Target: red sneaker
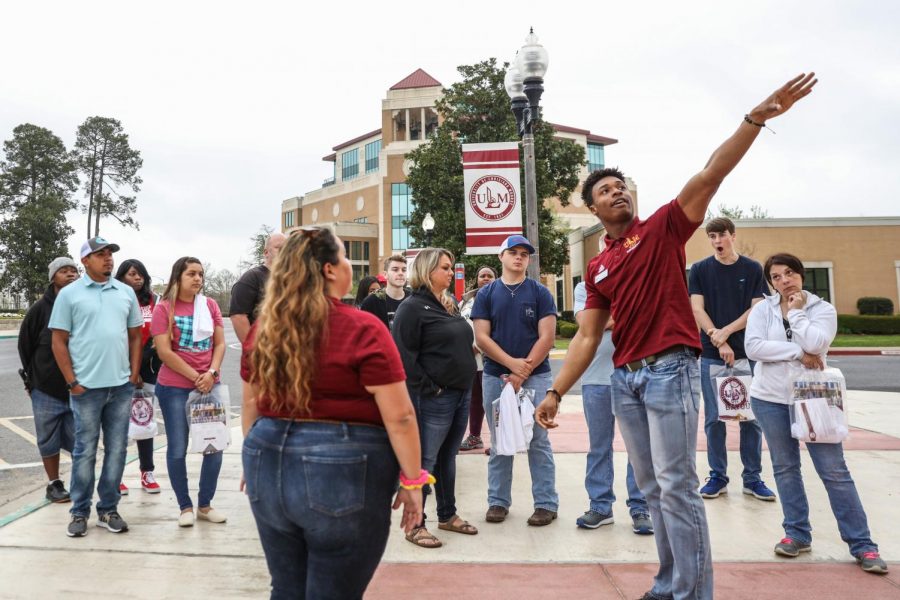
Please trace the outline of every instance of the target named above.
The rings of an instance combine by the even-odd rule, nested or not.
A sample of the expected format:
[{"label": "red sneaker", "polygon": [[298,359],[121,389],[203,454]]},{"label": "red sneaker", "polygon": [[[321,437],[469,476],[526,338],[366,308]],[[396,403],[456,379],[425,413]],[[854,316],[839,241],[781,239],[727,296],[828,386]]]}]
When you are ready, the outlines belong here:
[{"label": "red sneaker", "polygon": [[146,492],[153,494],[160,493],[161,490],[160,487],[156,481],[152,471],[142,472],[141,479],[141,483],[142,489]]},{"label": "red sneaker", "polygon": [[119,488],[120,494],[124,496],[129,494],[129,490],[127,486],[122,482],[121,481]]}]

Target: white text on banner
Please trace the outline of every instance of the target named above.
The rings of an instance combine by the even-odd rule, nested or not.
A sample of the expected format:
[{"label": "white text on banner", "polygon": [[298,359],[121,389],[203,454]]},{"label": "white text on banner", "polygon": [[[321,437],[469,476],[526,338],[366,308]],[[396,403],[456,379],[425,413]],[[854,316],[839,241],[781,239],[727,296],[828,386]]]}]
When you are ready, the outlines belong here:
[{"label": "white text on banner", "polygon": [[500,245],[507,236],[522,233],[522,220],[519,166],[519,148],[516,142],[462,144],[465,196],[464,200],[466,223],[466,254],[471,255],[498,254]]}]

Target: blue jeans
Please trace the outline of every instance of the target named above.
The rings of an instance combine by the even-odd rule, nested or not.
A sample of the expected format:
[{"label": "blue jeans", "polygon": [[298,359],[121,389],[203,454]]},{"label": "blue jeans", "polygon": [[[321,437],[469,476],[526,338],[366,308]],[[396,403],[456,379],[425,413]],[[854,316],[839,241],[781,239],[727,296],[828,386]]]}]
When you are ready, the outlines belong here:
[{"label": "blue jeans", "polygon": [[[555,466],[552,450],[547,431],[535,424],[533,438],[527,453],[532,482],[532,492],[534,507],[554,511],[558,510],[559,499],[555,486]],[[497,455],[492,442],[488,464],[488,506],[501,506],[507,508],[512,504],[511,489],[514,457]],[[496,439],[492,402],[499,397],[504,384],[501,378],[485,373],[483,377],[483,394],[485,411],[492,440]],[[531,375],[522,386],[535,391],[534,399],[535,407],[542,401],[551,384],[551,372]]]},{"label": "blue jeans", "polygon": [[[436,497],[438,521],[443,522],[449,521],[457,512],[455,500],[456,457],[467,426],[471,390],[444,389],[436,396],[411,395],[417,416],[421,445],[422,467],[433,473],[437,481],[434,487]],[[425,486],[426,493],[430,493],[429,486]]]},{"label": "blue jeans", "polygon": [[384,429],[372,426],[317,422],[300,422],[262,417],[255,422],[244,442],[242,456],[247,492],[271,576],[271,599],[289,598],[351,600],[361,598],[383,555],[389,534],[391,505],[398,481],[399,466]]},{"label": "blue jeans", "polygon": [[704,505],[698,491],[699,483],[696,468],[696,445],[699,405],[701,399],[698,362],[693,352],[687,350],[664,356],[654,364],[631,373],[624,367],[616,368],[612,376],[613,410],[619,424],[639,487],[646,497],[655,529],[655,537],[660,565],[652,590],[655,595],[665,598],[710,600],[713,596],[713,577],[710,542]]},{"label": "blue jeans", "polygon": [[104,437],[104,458],[97,490],[99,497],[96,507],[99,516],[116,510],[120,497],[119,488],[125,464],[133,385],[129,382],[119,386],[86,390],[84,394],[70,396],[70,404],[73,413],[75,430],[75,442],[72,458],[70,492],[73,505],[69,512],[74,516],[89,517],[95,481],[96,456],[101,429]]},{"label": "blue jeans", "polygon": [[[613,489],[614,470],[612,449],[615,426],[615,418],[612,413],[610,385],[583,384],[582,389],[584,413],[588,428],[590,449],[587,455],[585,485],[590,501],[590,509],[605,514],[610,514],[616,498]],[[648,512],[646,499],[635,482],[631,461],[627,463],[626,484],[629,497],[626,503],[632,516]]]},{"label": "blue jeans", "polygon": [[34,388],[30,393],[38,448],[42,458],[52,457],[60,454],[61,449],[71,453],[74,449],[75,437],[74,417],[68,401],[62,401]]},{"label": "blue jeans", "polygon": [[[808,502],[802,478],[799,441],[792,437],[790,429],[790,406],[751,398],[752,408],[765,436],[771,456],[776,486],[779,494],[784,517],[783,526],[786,536],[808,545],[812,540]],[[855,556],[867,551],[877,551],[878,547],[871,539],[866,516],[855,485],[844,460],[842,443],[807,443],[806,447],[817,473],[824,484],[833,513],[836,519],[842,540],[848,544],[851,554]]]},{"label": "blue jeans", "polygon": [[[701,386],[704,403],[705,420],[704,427],[707,440],[707,452],[710,471],[710,476],[729,481],[727,474],[726,423],[718,420],[718,411],[717,396],[710,375],[710,366],[715,365],[725,365],[723,360],[701,357]],[[740,421],[740,455],[743,466],[742,478],[745,486],[760,481],[761,466],[762,434],[759,423],[754,421]]]},{"label": "blue jeans", "polygon": [[[167,438],[167,448],[166,457],[169,478],[181,511],[193,507],[188,487],[186,460],[189,437],[189,424],[187,418],[186,405],[191,389],[156,384],[155,391],[163,416]],[[198,505],[201,508],[209,507],[216,491],[217,481],[222,464],[223,452],[203,455],[199,484]]]}]

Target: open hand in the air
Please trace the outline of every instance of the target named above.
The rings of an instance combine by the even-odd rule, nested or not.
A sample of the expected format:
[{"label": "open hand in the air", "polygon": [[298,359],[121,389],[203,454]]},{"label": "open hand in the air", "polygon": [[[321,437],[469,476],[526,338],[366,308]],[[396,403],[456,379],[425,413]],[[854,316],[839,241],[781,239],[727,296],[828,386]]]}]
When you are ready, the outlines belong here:
[{"label": "open hand in the air", "polygon": [[749,115],[752,120],[758,123],[763,123],[767,120],[778,116],[786,112],[799,100],[809,94],[818,81],[815,77],[815,72],[807,74],[802,73],[789,81],[773,93],[752,111]]}]

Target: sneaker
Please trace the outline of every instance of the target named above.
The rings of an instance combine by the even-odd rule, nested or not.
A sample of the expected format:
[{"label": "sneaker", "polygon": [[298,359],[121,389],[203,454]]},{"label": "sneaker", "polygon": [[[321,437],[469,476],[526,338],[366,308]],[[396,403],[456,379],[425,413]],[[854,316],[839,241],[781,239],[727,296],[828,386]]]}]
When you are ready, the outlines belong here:
[{"label": "sneaker", "polygon": [[716,498],[723,494],[727,494],[727,480],[715,476],[706,479],[706,483],[700,490],[700,494],[703,498],[710,499]]},{"label": "sneaker", "polygon": [[558,515],[556,511],[552,511],[537,507],[527,521],[528,525],[533,526],[544,526],[549,525],[552,521],[556,519]]},{"label": "sneaker", "polygon": [[82,537],[86,535],[87,531],[87,517],[73,515],[67,529],[67,535],[70,537]]},{"label": "sneaker", "polygon": [[116,511],[114,511],[98,516],[97,526],[106,528],[113,533],[120,533],[127,530],[128,528],[127,524]]},{"label": "sneaker", "polygon": [[53,503],[66,503],[71,501],[70,494],[65,488],[63,482],[57,479],[51,482],[47,485],[45,495],[48,500]]},{"label": "sneaker", "polygon": [[479,436],[470,435],[460,444],[459,451],[465,451],[485,448],[484,447],[482,438]]},{"label": "sneaker", "polygon": [[121,481],[119,488],[120,495],[124,496],[129,494],[129,488],[122,482]]},{"label": "sneaker", "polygon": [[674,598],[671,596],[660,596],[652,593],[652,591],[647,591],[639,600],[671,600]]},{"label": "sneaker", "polygon": [[146,492],[153,494],[161,493],[160,487],[156,481],[152,471],[142,471],[141,479],[141,483],[142,489]]},{"label": "sneaker", "polygon": [[497,505],[493,506],[490,506],[486,514],[485,518],[487,522],[498,523],[503,522],[506,518],[509,512],[507,508]]},{"label": "sneaker", "polygon": [[880,558],[879,552],[874,551],[867,552],[864,552],[857,556],[856,560],[863,570],[867,572],[879,574],[884,574],[888,572],[888,567],[884,560]]},{"label": "sneaker", "polygon": [[653,523],[648,513],[637,513],[632,516],[633,525],[632,529],[635,534],[640,535],[650,535],[654,534]]},{"label": "sneaker", "polygon": [[577,527],[587,529],[596,529],[603,525],[615,523],[612,512],[604,514],[598,511],[588,510],[581,517],[577,518],[576,523]]},{"label": "sneaker", "polygon": [[785,536],[774,548],[775,553],[782,556],[793,558],[798,556],[802,552],[811,552],[811,544],[803,544]]},{"label": "sneaker", "polygon": [[198,520],[205,520],[214,523],[222,523],[226,522],[227,518],[223,513],[219,512],[215,509],[210,507],[205,513],[202,509],[198,509],[196,516]]},{"label": "sneaker", "polygon": [[191,509],[180,513],[178,520],[179,527],[191,527],[194,525],[195,519],[193,510]]},{"label": "sneaker", "polygon": [[751,495],[755,498],[763,501],[772,502],[776,501],[776,494],[761,481],[756,481],[756,482],[745,484],[743,488],[743,493],[747,495]]}]

